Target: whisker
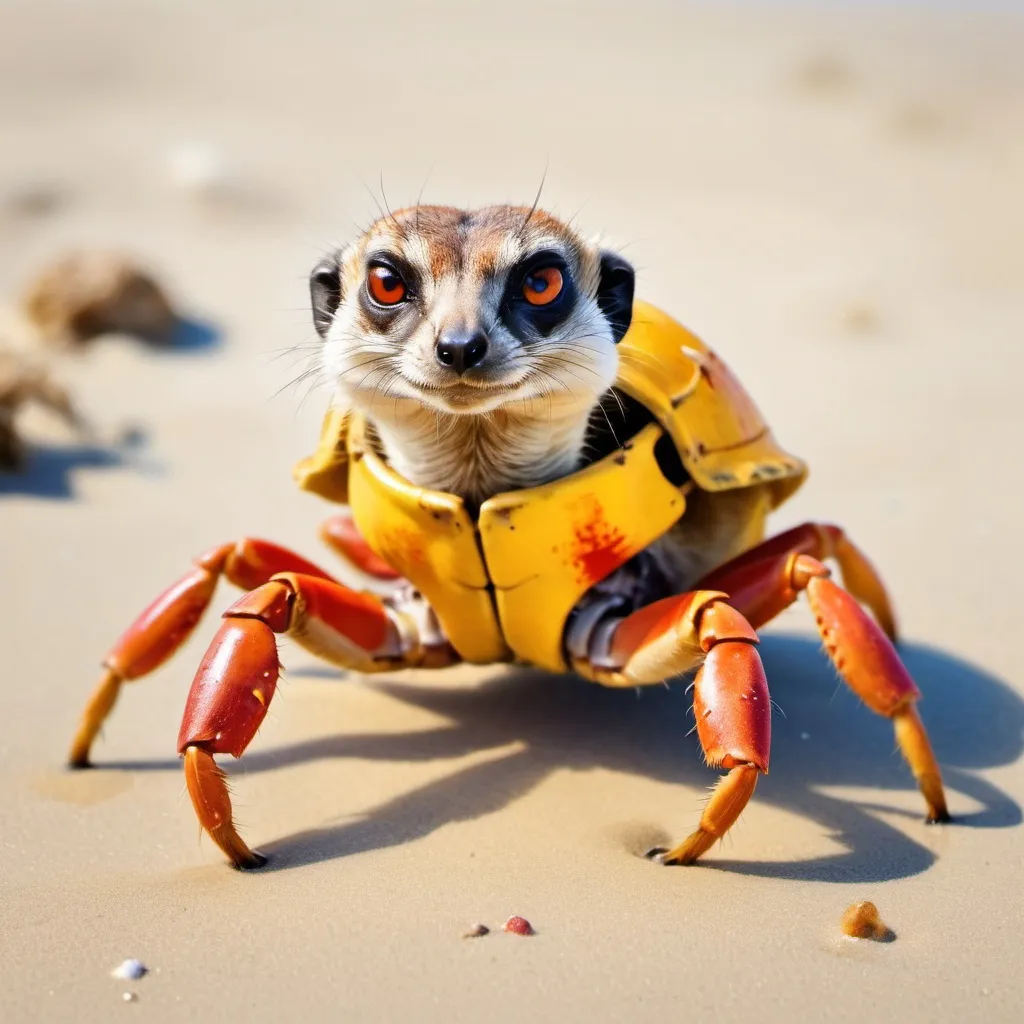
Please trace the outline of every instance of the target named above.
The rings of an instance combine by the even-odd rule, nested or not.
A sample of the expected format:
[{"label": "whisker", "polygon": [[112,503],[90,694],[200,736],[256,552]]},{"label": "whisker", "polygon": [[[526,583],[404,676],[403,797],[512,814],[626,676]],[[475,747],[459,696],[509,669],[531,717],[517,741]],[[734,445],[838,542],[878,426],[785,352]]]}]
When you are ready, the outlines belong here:
[{"label": "whisker", "polygon": [[537,191],[534,202],[519,229],[519,235],[522,236],[527,226],[537,210],[545,182],[548,169],[548,163],[546,161],[540,184]]},{"label": "whisker", "polygon": [[394,216],[389,206],[384,188],[383,179],[383,169],[381,169],[380,176],[380,188],[385,208],[391,221],[401,236],[405,237],[405,231]]},{"label": "whisker", "polygon": [[292,380],[282,386],[272,394],[270,400],[278,397],[283,392],[288,389],[301,383],[312,375],[318,373],[320,369],[319,365],[309,368]]},{"label": "whisker", "polygon": [[[377,198],[365,181],[360,176],[359,180],[370,196],[378,210],[382,221],[387,219],[385,212]],[[365,230],[360,233],[365,234]]]}]

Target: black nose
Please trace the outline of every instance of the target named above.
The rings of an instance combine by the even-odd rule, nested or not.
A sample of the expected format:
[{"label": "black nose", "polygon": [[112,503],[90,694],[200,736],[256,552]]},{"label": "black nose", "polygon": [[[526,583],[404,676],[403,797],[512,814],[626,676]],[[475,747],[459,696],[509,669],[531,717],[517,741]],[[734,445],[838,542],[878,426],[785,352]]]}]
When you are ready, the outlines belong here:
[{"label": "black nose", "polygon": [[453,332],[444,334],[439,338],[435,346],[435,352],[438,362],[460,374],[481,362],[487,353],[488,343],[487,337],[481,332]]}]

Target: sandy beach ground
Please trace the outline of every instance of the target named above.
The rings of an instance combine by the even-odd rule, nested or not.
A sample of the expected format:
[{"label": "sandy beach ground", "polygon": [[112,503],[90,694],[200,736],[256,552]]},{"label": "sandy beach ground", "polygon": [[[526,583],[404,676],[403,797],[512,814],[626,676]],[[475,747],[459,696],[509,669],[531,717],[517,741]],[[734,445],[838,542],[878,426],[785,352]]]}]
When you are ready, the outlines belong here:
[{"label": "sandy beach ground", "polygon": [[[212,1020],[505,1021],[1020,1020],[1024,1003],[1023,679],[1020,667],[1024,419],[1024,17],[1019,8],[859,5],[493,4],[5,2],[0,4],[0,297],[8,303],[37,270],[70,245],[122,246],[153,267],[193,324],[181,349],[159,354],[125,337],[102,338],[87,355],[54,361],[103,437],[83,446],[37,413],[23,420],[33,446],[27,475],[0,478],[0,613],[5,681],[0,694],[0,1008],[3,1021]],[[95,752],[99,770],[70,774],[62,766],[77,717],[107,647],[145,603],[207,547],[247,533],[272,538],[333,565],[314,537],[330,506],[293,488],[289,467],[312,449],[329,392],[295,383],[314,342],[304,279],[319,254],[373,217],[382,179],[389,203],[531,201],[547,167],[544,204],[619,245],[639,268],[639,290],[714,344],[750,388],[782,443],[811,462],[810,482],[775,518],[778,529],[812,518],[841,522],[883,570],[903,622],[905,659],[926,696],[921,709],[945,772],[955,824],[926,828],[920,800],[884,723],[835,683],[802,605],[767,630],[762,649],[775,702],[772,770],[728,840],[695,869],[659,869],[638,854],[692,829],[713,774],[702,766],[684,686],[633,694],[540,675],[473,670],[376,678],[341,677],[293,646],[282,652],[288,672],[259,737],[231,774],[245,836],[273,858],[261,873],[237,874],[197,829],[174,749],[186,689],[216,623],[214,613],[173,663],[127,691]],[[855,944],[838,933],[844,908],[874,900],[896,941]],[[124,957],[141,958],[152,972],[136,983],[108,976]],[[524,939],[499,932],[510,913],[528,917],[538,934]],[[195,183],[221,161],[227,192],[210,196]],[[459,938],[475,920],[493,928],[484,939]]]}]

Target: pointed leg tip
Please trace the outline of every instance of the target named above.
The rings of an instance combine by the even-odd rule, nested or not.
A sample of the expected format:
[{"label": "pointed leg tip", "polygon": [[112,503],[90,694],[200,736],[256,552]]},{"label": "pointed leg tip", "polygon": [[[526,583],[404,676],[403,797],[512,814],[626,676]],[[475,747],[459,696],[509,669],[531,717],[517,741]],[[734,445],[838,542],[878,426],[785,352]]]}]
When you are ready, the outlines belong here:
[{"label": "pointed leg tip", "polygon": [[952,823],[954,820],[947,810],[943,809],[943,811],[931,813],[926,817],[925,822],[928,825],[939,825]]},{"label": "pointed leg tip", "polygon": [[66,764],[67,768],[75,770],[92,768],[93,764],[90,758],[90,745],[85,745],[76,741],[69,751]]},{"label": "pointed leg tip", "polygon": [[249,857],[243,860],[236,862],[234,866],[240,871],[244,872],[257,870],[266,865],[268,861],[268,857],[258,851],[253,850],[249,852]]},{"label": "pointed leg tip", "polygon": [[663,847],[655,847],[644,853],[644,858],[661,866],[688,866],[696,862],[697,857],[691,857],[681,853],[677,850],[669,850]]}]

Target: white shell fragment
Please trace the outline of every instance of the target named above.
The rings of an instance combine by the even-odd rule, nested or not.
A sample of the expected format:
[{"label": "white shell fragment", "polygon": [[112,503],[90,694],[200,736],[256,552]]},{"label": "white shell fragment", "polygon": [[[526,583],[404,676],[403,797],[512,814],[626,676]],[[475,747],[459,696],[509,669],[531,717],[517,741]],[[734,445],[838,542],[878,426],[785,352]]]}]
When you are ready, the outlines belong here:
[{"label": "white shell fragment", "polygon": [[171,180],[181,188],[198,196],[213,196],[228,192],[234,183],[234,174],[224,154],[215,147],[200,143],[178,145],[168,154],[167,165]]},{"label": "white shell fragment", "polygon": [[128,980],[138,980],[148,973],[148,969],[141,961],[131,958],[125,960],[111,972],[112,976],[116,978]]},{"label": "white shell fragment", "polygon": [[129,991],[125,991],[122,996],[123,1001],[128,1002],[133,1002],[137,1000],[137,997],[135,993]]}]

